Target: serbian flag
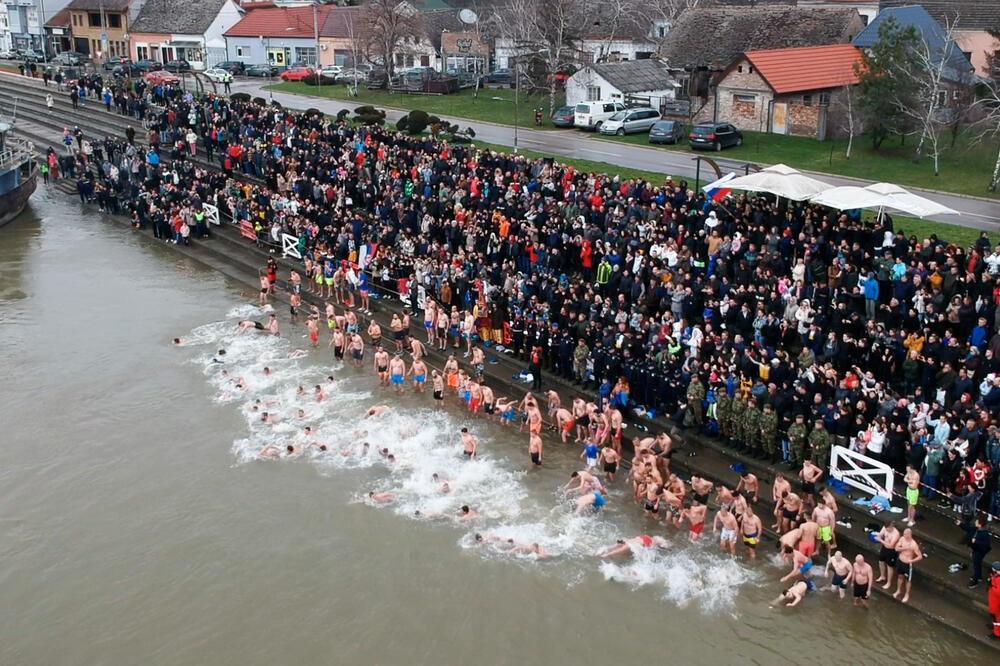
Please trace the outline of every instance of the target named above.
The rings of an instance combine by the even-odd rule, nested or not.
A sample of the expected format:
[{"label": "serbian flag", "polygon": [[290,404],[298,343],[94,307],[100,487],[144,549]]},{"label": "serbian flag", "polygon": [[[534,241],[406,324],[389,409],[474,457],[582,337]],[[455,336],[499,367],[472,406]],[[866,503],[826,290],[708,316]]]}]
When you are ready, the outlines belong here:
[{"label": "serbian flag", "polygon": [[719,201],[728,195],[732,191],[724,185],[737,176],[733,171],[725,175],[721,178],[713,182],[706,185],[702,188],[708,198],[714,201]]},{"label": "serbian flag", "polygon": [[362,270],[366,269],[368,264],[374,257],[377,252],[378,244],[374,243],[370,243],[361,246],[359,249],[358,258],[358,265]]}]

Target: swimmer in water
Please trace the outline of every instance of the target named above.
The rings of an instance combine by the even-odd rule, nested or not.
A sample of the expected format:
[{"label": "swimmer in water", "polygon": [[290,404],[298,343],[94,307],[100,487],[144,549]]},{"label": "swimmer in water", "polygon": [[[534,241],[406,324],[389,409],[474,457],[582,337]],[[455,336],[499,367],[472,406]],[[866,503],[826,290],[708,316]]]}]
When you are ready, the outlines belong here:
[{"label": "swimmer in water", "polygon": [[367,410],[363,417],[365,419],[372,417],[376,417],[381,415],[390,409],[388,405],[378,405],[372,407]]},{"label": "swimmer in water", "polygon": [[300,349],[294,349],[289,355],[289,359],[296,359],[304,357],[308,355],[308,351]]},{"label": "swimmer in water", "polygon": [[578,515],[588,508],[595,513],[601,510],[605,505],[605,501],[602,495],[596,492],[591,492],[583,495],[576,500],[575,505],[575,514]]},{"label": "swimmer in water", "polygon": [[368,496],[371,501],[378,503],[382,503],[391,502],[393,499],[393,494],[390,492],[369,492]]},{"label": "swimmer in water", "polygon": [[181,338],[176,337],[174,338],[173,339],[173,344],[177,345],[181,345],[183,343],[182,342]]},{"label": "swimmer in water", "polygon": [[655,547],[660,548],[664,548],[669,544],[665,538],[657,536],[652,537],[643,534],[635,537],[623,540],[619,540],[613,545],[609,546],[597,556],[603,559],[624,555],[633,551],[633,549]]},{"label": "swimmer in water", "polygon": [[461,508],[459,513],[456,518],[459,522],[464,522],[476,518],[478,514],[467,505],[463,505]]},{"label": "swimmer in water", "polygon": [[225,349],[219,349],[217,353],[217,357],[212,359],[212,363],[222,364],[225,362],[219,357],[224,357],[227,353]]},{"label": "swimmer in water", "polygon": [[810,589],[809,584],[804,581],[798,581],[789,588],[783,591],[781,595],[771,603],[778,604],[784,602],[787,607],[794,607],[800,603]]},{"label": "swimmer in water", "polygon": [[539,559],[545,559],[549,557],[547,551],[536,542],[531,544],[516,544],[510,549],[506,551],[508,555],[527,554],[534,554]]},{"label": "swimmer in water", "polygon": [[299,455],[302,451],[295,446],[291,444],[285,446],[284,450],[274,444],[267,444],[258,454],[259,457],[274,458],[278,457],[282,455],[289,456]]},{"label": "swimmer in water", "polygon": [[241,320],[236,327],[237,334],[241,334],[248,330],[257,330],[262,331],[266,330],[265,326],[259,322],[251,320]]},{"label": "swimmer in water", "polygon": [[325,401],[328,397],[326,393],[322,388],[321,385],[315,385],[314,393],[315,397],[317,403]]}]

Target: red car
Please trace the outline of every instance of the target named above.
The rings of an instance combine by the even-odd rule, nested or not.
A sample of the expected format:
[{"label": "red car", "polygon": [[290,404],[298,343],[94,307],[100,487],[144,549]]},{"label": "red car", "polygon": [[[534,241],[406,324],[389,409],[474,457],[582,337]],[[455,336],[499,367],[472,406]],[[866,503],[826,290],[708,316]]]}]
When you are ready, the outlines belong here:
[{"label": "red car", "polygon": [[179,83],[179,77],[165,70],[159,70],[157,71],[152,71],[145,74],[144,79],[149,83],[153,85],[175,85]]},{"label": "red car", "polygon": [[299,81],[311,74],[315,71],[313,67],[300,66],[296,67],[292,67],[284,71],[280,74],[280,78],[284,81]]}]

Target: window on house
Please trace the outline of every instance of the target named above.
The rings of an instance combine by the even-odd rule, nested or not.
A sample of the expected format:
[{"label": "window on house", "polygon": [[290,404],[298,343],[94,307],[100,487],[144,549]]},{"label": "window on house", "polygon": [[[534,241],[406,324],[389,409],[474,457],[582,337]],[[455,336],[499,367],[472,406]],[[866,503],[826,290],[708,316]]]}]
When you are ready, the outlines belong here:
[{"label": "window on house", "polygon": [[952,99],[955,100],[959,100],[961,97],[961,91],[959,90],[954,90],[953,92]]},{"label": "window on house", "polygon": [[316,47],[296,47],[296,59],[299,61],[313,64],[317,64],[316,54]]},{"label": "window on house", "polygon": [[235,57],[238,58],[243,58],[245,57],[244,52],[244,47],[240,46],[236,46],[235,49]]},{"label": "window on house", "polygon": [[101,17],[100,13],[88,13],[89,27],[101,27]]},{"label": "window on house", "polygon": [[754,71],[753,66],[749,66],[748,69],[748,73],[752,74]]},{"label": "window on house", "polygon": [[588,100],[597,100],[601,99],[601,90],[599,86],[588,86],[586,91]]},{"label": "window on house", "polygon": [[113,28],[121,28],[121,16],[118,14],[106,14],[106,26]]},{"label": "window on house", "polygon": [[945,107],[947,104],[947,91],[939,91],[938,96],[937,105],[940,107]]},{"label": "window on house", "polygon": [[802,96],[802,104],[805,106],[813,106],[813,96],[810,94],[806,94]]},{"label": "window on house", "polygon": [[820,93],[818,102],[819,106],[825,107],[830,105],[830,93]]},{"label": "window on house", "polygon": [[74,26],[78,26],[78,16],[74,13],[72,16],[72,25]]},{"label": "window on house", "polygon": [[742,73],[743,71],[743,67],[742,65],[738,65],[737,68],[738,73]]},{"label": "window on house", "polygon": [[868,26],[870,19],[867,15],[861,13],[860,17],[864,26]]},{"label": "window on house", "polygon": [[140,46],[136,45],[136,56],[137,60],[144,60],[149,59],[148,51],[148,47],[144,45]]},{"label": "window on house", "polygon": [[737,94],[733,96],[735,102],[751,103],[756,103],[756,96],[747,94]]}]

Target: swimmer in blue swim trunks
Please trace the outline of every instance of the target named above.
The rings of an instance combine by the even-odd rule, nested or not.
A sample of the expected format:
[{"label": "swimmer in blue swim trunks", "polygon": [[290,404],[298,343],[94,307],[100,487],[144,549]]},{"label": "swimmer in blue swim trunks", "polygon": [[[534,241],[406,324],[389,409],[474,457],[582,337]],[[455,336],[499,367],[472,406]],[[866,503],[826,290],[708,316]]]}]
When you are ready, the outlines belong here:
[{"label": "swimmer in blue swim trunks", "polygon": [[427,372],[427,367],[425,363],[417,357],[412,363],[408,373],[413,375],[414,388],[419,392],[423,393]]},{"label": "swimmer in blue swim trunks", "polygon": [[602,509],[605,505],[605,501],[602,495],[596,492],[591,492],[580,496],[576,501],[576,507],[575,514],[580,515],[586,508],[592,508],[593,513]]},{"label": "swimmer in blue swim trunks", "polygon": [[813,565],[811,558],[796,550],[792,552],[792,570],[787,574],[781,578],[781,582],[785,582],[795,577],[800,576],[804,581],[808,581],[811,577],[810,571]]}]

